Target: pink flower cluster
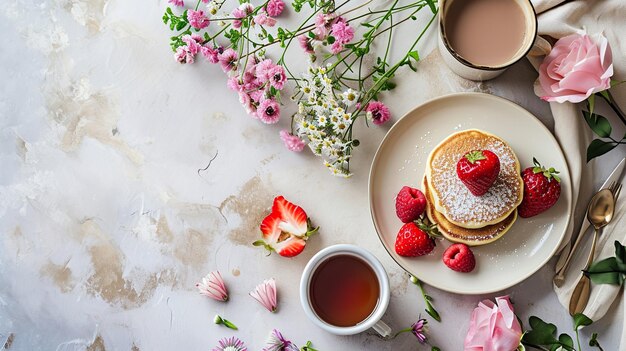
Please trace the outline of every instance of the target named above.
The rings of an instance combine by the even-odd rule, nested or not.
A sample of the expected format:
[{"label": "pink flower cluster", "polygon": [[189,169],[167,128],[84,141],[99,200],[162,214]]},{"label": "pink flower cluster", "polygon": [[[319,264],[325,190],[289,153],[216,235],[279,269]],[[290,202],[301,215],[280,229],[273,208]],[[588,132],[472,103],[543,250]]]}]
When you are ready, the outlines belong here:
[{"label": "pink flower cluster", "polygon": [[197,54],[201,53],[210,63],[218,63],[218,58],[222,49],[210,46],[209,44],[203,44],[203,39],[199,34],[184,35],[181,40],[186,44],[177,48],[175,54],[175,60],[180,63],[193,63]]},{"label": "pink flower cluster", "polygon": [[331,47],[331,53],[336,54],[340,52],[344,49],[344,45],[350,42],[354,37],[354,30],[347,22],[343,21],[339,21],[332,25],[331,29],[331,33],[335,39],[335,41]]},{"label": "pink flower cluster", "polygon": [[245,69],[241,74],[234,75],[228,79],[227,85],[231,90],[236,91],[239,95],[239,100],[249,114],[267,124],[275,124],[280,118],[280,107],[271,89],[279,91],[283,89],[287,80],[284,68],[267,59],[261,61],[255,57],[250,57]]},{"label": "pink flower cluster", "polygon": [[205,15],[204,11],[200,10],[197,11],[189,9],[187,12],[187,19],[189,23],[193,28],[198,30],[206,28],[209,24],[210,23],[209,18]]},{"label": "pink flower cluster", "polygon": [[305,34],[298,37],[299,45],[306,53],[310,54],[314,53],[313,45],[315,41],[324,41],[330,36],[334,37],[334,41],[331,45],[331,51],[334,55],[340,52],[344,49],[345,44],[349,43],[354,37],[355,31],[344,18],[333,13],[329,14],[325,14],[321,13],[316,16],[315,21],[315,27],[312,31],[316,37],[312,38]]}]

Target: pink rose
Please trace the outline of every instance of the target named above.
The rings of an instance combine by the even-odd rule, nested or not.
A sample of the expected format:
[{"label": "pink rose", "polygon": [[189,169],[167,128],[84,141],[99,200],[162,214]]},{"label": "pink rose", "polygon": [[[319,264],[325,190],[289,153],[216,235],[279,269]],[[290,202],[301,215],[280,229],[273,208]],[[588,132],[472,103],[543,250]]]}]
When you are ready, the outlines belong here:
[{"label": "pink rose", "polygon": [[504,296],[495,298],[497,305],[490,300],[485,300],[479,303],[472,313],[469,329],[464,342],[464,351],[511,351],[516,350],[520,343],[521,338],[523,334],[521,327],[515,315],[508,296]]},{"label": "pink rose", "polygon": [[546,101],[555,101],[561,103],[567,101],[574,103],[583,101],[593,94],[610,88],[610,79],[613,74],[612,52],[607,40],[602,34],[592,36],[576,34],[572,34],[557,41],[549,55],[545,58],[539,69],[539,85],[537,85],[536,94]]}]

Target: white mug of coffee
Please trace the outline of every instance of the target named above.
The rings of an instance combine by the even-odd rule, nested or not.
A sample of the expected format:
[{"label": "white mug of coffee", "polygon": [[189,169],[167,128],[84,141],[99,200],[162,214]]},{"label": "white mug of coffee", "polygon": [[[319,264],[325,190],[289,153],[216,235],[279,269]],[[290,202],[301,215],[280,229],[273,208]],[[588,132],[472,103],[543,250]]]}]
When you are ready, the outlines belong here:
[{"label": "white mug of coffee", "polygon": [[390,296],[389,281],[385,270],[377,258],[369,252],[357,246],[345,244],[340,244],[325,248],[312,257],[304,269],[300,284],[300,295],[301,303],[305,313],[310,320],[319,327],[333,334],[340,335],[353,335],[372,328],[382,336],[387,337],[391,335],[391,328],[380,320],[388,307]]},{"label": "white mug of coffee", "polygon": [[526,56],[534,44],[537,32],[537,17],[530,0],[441,0],[439,16],[439,37],[438,46],[444,60],[451,70],[461,77],[472,80],[479,81],[495,78],[506,69]]}]

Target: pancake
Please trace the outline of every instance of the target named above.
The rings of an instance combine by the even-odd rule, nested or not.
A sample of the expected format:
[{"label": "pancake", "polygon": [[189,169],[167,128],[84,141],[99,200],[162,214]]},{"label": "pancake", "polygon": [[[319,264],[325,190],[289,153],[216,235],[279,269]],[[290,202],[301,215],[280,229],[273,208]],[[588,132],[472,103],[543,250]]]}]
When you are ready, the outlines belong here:
[{"label": "pancake", "polygon": [[[426,172],[428,184],[436,211],[442,214],[450,222],[459,227],[470,229],[475,229],[497,224],[501,222],[513,213],[522,200],[523,192],[523,183],[520,173],[520,164],[512,148],[504,141],[496,136],[480,130],[472,129],[452,134],[433,149],[428,158],[426,166]],[[489,150],[496,154],[500,161],[500,172],[496,180],[487,193],[481,196],[474,196],[457,176],[456,167],[458,160],[472,150]]]},{"label": "pancake", "polygon": [[427,200],[426,212],[427,216],[431,223],[436,223],[441,234],[448,240],[452,242],[463,243],[470,246],[476,246],[488,244],[502,237],[513,225],[517,218],[517,211],[514,211],[501,222],[493,225],[489,225],[482,228],[474,229],[469,229],[457,226],[448,221],[441,213],[437,212],[433,204],[431,193],[428,188],[428,183],[425,176],[423,184],[425,196]]}]

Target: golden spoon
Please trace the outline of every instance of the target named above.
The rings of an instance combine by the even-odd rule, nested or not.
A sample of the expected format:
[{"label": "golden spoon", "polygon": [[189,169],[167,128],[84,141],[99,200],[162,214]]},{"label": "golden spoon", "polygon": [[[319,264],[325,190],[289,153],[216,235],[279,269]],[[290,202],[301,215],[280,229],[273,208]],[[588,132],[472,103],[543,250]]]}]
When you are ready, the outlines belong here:
[{"label": "golden spoon", "polygon": [[[584,270],[588,270],[593,261],[594,257],[595,249],[600,230],[612,220],[614,212],[615,199],[612,191],[608,189],[603,189],[594,195],[589,204],[587,211],[587,218],[595,230],[590,253],[586,264]],[[583,311],[587,304],[590,296],[590,278],[583,274],[576,286],[571,297],[569,305],[569,312],[572,316]]]}]

